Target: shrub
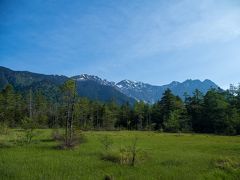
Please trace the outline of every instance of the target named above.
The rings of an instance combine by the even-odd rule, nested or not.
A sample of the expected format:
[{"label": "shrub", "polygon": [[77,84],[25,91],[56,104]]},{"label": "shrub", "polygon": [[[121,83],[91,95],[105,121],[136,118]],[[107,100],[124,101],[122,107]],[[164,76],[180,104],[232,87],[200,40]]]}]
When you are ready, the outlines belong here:
[{"label": "shrub", "polygon": [[[132,142],[129,146],[123,147],[120,148],[118,152],[112,152],[108,150],[103,152],[101,159],[104,160],[110,161],[116,163],[118,163],[122,165],[129,165],[134,166],[136,162],[138,155],[137,157],[139,150],[137,148],[137,138],[134,138]],[[105,138],[105,141],[108,142]],[[105,148],[108,147],[107,145]],[[106,142],[105,144],[107,144]]]},{"label": "shrub", "polygon": [[131,164],[131,155],[129,149],[130,148],[124,147],[122,148],[120,148],[120,164],[123,164],[121,165],[127,164],[127,165]]},{"label": "shrub", "polygon": [[30,118],[28,117],[24,117],[24,119],[22,121],[22,128],[25,130],[32,129],[36,129],[36,125],[34,121]]},{"label": "shrub", "polygon": [[131,159],[130,165],[131,164],[133,167],[135,165],[137,154],[138,149],[137,148],[137,141],[138,141],[137,137],[135,137],[132,142],[132,144],[128,147],[128,151],[130,155]]},{"label": "shrub", "polygon": [[25,143],[29,144],[33,141],[32,140],[35,135],[35,134],[34,130],[36,129],[36,125],[34,121],[30,118],[29,117],[25,117],[22,121],[22,127],[24,130],[25,134],[24,138],[25,136]]},{"label": "shrub", "polygon": [[34,131],[30,130],[24,130],[23,133],[17,133],[13,141],[14,144],[22,146],[28,144],[30,144],[31,143],[34,136],[36,136],[36,133]]},{"label": "shrub", "polygon": [[83,143],[87,142],[86,136],[84,135],[82,131],[75,131],[73,134],[72,138],[67,141],[66,140],[64,135],[60,135],[60,134],[58,135],[57,133],[54,135],[58,136],[56,140],[61,142],[60,143],[59,149],[72,149],[78,145]]},{"label": "shrub", "polygon": [[240,162],[237,161],[229,158],[221,158],[217,159],[213,161],[214,167],[215,167],[219,169],[227,171],[232,171],[240,168]]},{"label": "shrub", "polygon": [[25,139],[27,144],[30,144],[32,141],[32,139],[35,135],[34,131],[32,130],[34,129],[27,129],[25,132]]}]

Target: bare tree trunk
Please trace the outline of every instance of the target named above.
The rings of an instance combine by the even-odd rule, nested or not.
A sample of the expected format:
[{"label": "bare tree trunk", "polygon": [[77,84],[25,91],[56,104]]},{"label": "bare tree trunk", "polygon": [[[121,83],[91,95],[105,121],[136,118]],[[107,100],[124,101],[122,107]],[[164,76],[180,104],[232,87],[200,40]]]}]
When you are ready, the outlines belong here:
[{"label": "bare tree trunk", "polygon": [[29,97],[29,118],[32,120],[33,115],[32,110],[32,88],[30,88]]},{"label": "bare tree trunk", "polygon": [[76,82],[74,85],[74,93],[73,98],[71,104],[71,117],[69,125],[70,125],[70,143],[72,141],[73,135],[73,128],[74,114],[75,103],[76,93]]},{"label": "bare tree trunk", "polygon": [[70,133],[69,135],[70,143],[72,141],[73,133],[73,126],[74,112],[74,102],[72,102],[71,107],[71,117],[69,123],[69,129]]},{"label": "bare tree trunk", "polygon": [[55,108],[55,115],[54,122],[54,126],[58,126],[59,125],[58,122],[59,115],[58,112],[58,105],[56,103]]},{"label": "bare tree trunk", "polygon": [[136,148],[137,144],[137,137],[135,137],[133,141],[132,147],[131,148],[132,158],[131,165],[134,166],[135,165],[137,150],[137,146]]},{"label": "bare tree trunk", "polygon": [[97,118],[96,116],[97,122],[97,129],[100,129],[100,127],[99,124],[100,126],[99,121],[99,110],[97,105]]},{"label": "bare tree trunk", "polygon": [[67,110],[68,108],[67,115],[66,122],[65,126],[66,124],[65,133],[65,142],[67,146],[69,142],[69,134],[68,129],[69,131],[69,126],[70,112],[70,104],[68,100]]},{"label": "bare tree trunk", "polygon": [[[64,96],[65,99],[64,100],[67,104],[66,108],[67,108],[66,120],[65,125],[66,125],[65,132],[65,145],[69,147],[71,145],[73,136],[73,127],[74,113],[74,109],[76,94],[76,86],[75,81],[68,81],[64,84],[63,88]],[[75,84],[72,84],[73,83]]]}]

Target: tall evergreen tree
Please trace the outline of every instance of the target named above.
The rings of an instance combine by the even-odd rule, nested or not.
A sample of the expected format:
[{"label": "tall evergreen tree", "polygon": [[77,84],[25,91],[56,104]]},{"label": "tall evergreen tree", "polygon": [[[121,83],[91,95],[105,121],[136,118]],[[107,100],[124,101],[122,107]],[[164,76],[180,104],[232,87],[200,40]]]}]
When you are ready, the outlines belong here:
[{"label": "tall evergreen tree", "polygon": [[203,106],[204,102],[203,95],[198,89],[196,89],[192,97],[188,97],[186,100],[185,104],[188,111],[189,117],[190,115],[192,129],[197,132],[200,132],[204,130],[204,123],[203,125],[204,118],[203,113],[204,115],[204,110]]},{"label": "tall evergreen tree", "polygon": [[204,109],[205,115],[203,123],[203,130],[204,132],[217,133],[223,133],[227,125],[226,122],[227,114],[227,110],[229,106],[229,103],[228,103],[223,95],[215,90],[211,90],[209,91],[208,91],[204,98]]}]

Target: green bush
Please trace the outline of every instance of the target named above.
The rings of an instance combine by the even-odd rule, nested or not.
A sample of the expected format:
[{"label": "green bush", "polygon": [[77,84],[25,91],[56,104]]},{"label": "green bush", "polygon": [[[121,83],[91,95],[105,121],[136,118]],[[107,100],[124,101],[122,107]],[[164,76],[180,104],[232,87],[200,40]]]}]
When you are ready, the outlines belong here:
[{"label": "green bush", "polygon": [[24,138],[23,142],[24,142],[28,144],[30,144],[31,143],[33,138],[35,135],[35,134],[34,130],[36,129],[36,125],[34,121],[32,121],[34,120],[28,117],[24,117],[24,119],[22,121],[22,127],[24,130]]},{"label": "green bush", "polygon": [[28,117],[24,117],[22,121],[22,127],[24,130],[31,129],[36,129],[36,124],[33,119],[32,119]]}]

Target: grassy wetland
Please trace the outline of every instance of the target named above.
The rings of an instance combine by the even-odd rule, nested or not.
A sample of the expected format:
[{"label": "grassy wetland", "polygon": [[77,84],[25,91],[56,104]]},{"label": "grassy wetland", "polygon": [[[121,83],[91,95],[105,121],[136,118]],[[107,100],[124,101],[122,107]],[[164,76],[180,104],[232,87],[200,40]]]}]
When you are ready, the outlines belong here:
[{"label": "grassy wetland", "polygon": [[[85,141],[74,148],[70,150],[64,150],[58,149],[58,142],[54,141],[52,137],[52,129],[42,130],[35,130],[35,134],[30,144],[22,143],[18,140],[23,137],[23,131],[19,130],[10,130],[7,135],[0,135],[0,179],[108,179],[205,179],[240,179],[240,140],[238,136],[223,136],[200,134],[183,134],[128,131],[109,131],[88,131],[83,133],[85,137]],[[125,147],[131,146],[132,140],[137,137],[136,150],[136,161],[134,166],[124,163],[117,159],[121,157],[121,150]],[[104,136],[112,140],[107,151],[101,140]],[[111,158],[102,158],[108,156]]]}]

